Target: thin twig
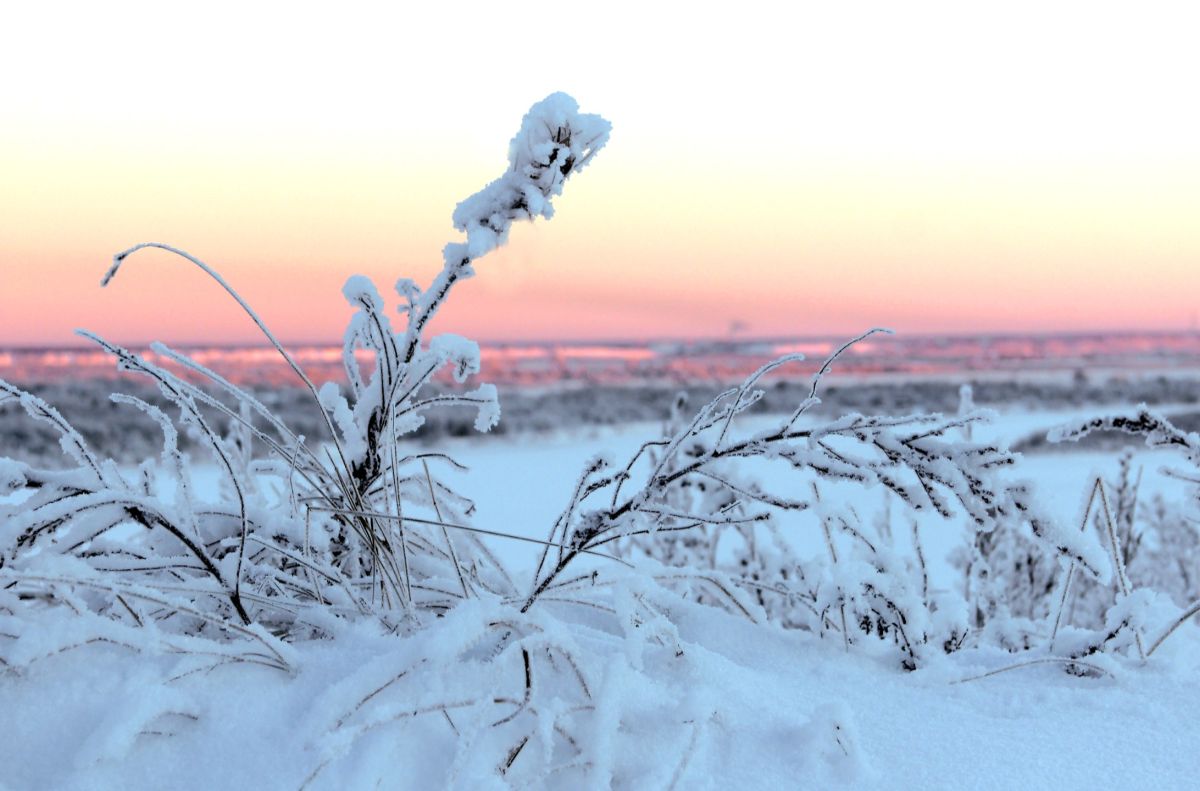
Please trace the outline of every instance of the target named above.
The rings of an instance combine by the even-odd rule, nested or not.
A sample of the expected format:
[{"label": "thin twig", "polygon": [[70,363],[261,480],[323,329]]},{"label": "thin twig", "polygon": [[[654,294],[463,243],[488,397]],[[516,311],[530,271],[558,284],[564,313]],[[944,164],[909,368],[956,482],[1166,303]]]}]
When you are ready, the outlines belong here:
[{"label": "thin twig", "polygon": [[965,683],[986,678],[1010,671],[1040,664],[1060,664],[1070,666],[1081,666],[1100,674],[1111,676],[1109,671],[1098,665],[1083,660],[1064,657],[1045,657],[1027,660],[1003,667],[977,675],[949,682],[953,684]]}]

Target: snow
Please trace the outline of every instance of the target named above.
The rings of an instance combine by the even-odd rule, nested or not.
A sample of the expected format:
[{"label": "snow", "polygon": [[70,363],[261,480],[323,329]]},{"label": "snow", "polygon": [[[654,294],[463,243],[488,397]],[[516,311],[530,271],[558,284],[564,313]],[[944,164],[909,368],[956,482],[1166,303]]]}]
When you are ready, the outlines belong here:
[{"label": "snow", "polygon": [[26,480],[21,465],[10,459],[0,459],[0,497],[11,495],[25,486]]},{"label": "snow", "polygon": [[467,395],[477,400],[477,411],[474,425],[475,431],[486,432],[497,425],[500,419],[501,410],[497,388],[493,384],[484,383]]},{"label": "snow", "polygon": [[337,384],[333,382],[327,382],[319,389],[319,398],[321,406],[330,413],[339,430],[347,451],[352,458],[359,458],[366,450],[365,442],[355,420],[355,416],[346,398],[340,394]]},{"label": "snow", "polygon": [[456,382],[461,383],[471,376],[480,373],[480,349],[477,343],[458,335],[446,333],[431,338],[429,347],[431,352],[440,359],[452,363],[452,374]]},{"label": "snow", "polygon": [[[595,761],[607,762],[612,782],[617,787],[662,788],[678,773],[678,787],[1018,788],[1189,788],[1200,766],[1194,710],[1200,698],[1200,644],[1193,633],[1164,650],[1163,661],[1119,672],[1114,679],[1079,679],[1042,665],[963,683],[955,681],[993,666],[996,656],[904,673],[871,657],[843,651],[840,644],[752,624],[711,608],[682,604],[673,612],[683,656],[647,648],[641,673],[614,636],[589,636],[587,671],[595,674],[598,697],[610,712],[598,711],[587,749]],[[346,732],[330,735],[330,727],[356,701],[422,656],[430,666],[451,661],[472,639],[478,613],[458,613],[430,647],[428,634],[400,639],[353,627],[331,640],[298,645],[295,677],[255,667],[226,667],[163,684],[191,661],[168,654],[136,657],[111,644],[66,651],[0,680],[5,739],[0,740],[0,778],[7,788],[297,788],[327,759],[312,788],[484,787],[485,769],[454,750],[454,731],[441,715],[395,720],[348,742]],[[377,697],[374,722],[453,693],[436,668],[421,679],[430,686]],[[451,712],[458,729],[466,728],[470,712]]]},{"label": "snow", "polygon": [[343,295],[353,308],[363,304],[375,312],[382,313],[385,308],[384,302],[370,279],[362,275],[353,275],[347,279],[343,287]]}]

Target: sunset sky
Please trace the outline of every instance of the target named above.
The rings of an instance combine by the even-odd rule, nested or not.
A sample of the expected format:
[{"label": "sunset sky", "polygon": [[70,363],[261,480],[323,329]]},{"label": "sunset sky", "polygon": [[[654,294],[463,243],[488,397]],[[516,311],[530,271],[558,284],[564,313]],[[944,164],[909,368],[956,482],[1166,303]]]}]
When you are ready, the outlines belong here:
[{"label": "sunset sky", "polygon": [[948,3],[729,3],[718,13],[698,4],[601,4],[471,3],[302,6],[205,2],[180,10],[164,4],[22,5],[5,10],[0,47],[0,346],[75,344],[72,329],[83,326],[122,342],[237,342],[257,340],[253,326],[202,273],[162,253],[144,252],[104,291],[98,284],[114,253],[142,240],[176,244],[218,268],[285,340],[337,342],[349,312],[339,291],[348,274],[366,273],[387,291],[399,275],[428,281],[439,265],[455,204],[501,173],[509,140],[530,104],[559,89],[613,122],[611,143],[566,189],[552,221],[517,227],[508,247],[482,260],[439,317],[437,328],[485,340],[723,336],[737,319],[754,335],[849,333],[880,324],[908,333],[1189,327],[1200,313],[1200,15],[1185,4]]}]

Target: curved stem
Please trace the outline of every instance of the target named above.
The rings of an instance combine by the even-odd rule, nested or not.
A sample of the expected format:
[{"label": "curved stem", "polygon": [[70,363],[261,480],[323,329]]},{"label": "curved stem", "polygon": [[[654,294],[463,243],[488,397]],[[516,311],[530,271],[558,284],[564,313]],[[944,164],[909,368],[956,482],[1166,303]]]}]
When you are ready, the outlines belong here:
[{"label": "curved stem", "polygon": [[1191,618],[1200,614],[1200,600],[1190,606],[1176,621],[1159,636],[1146,652],[1147,657],[1151,656],[1164,641],[1181,626]]},{"label": "curved stem", "polygon": [[162,243],[146,242],[134,246],[114,255],[112,265],[101,280],[101,287],[106,286],[115,276],[125,259],[137,251],[148,248],[156,248],[172,253],[189,261],[201,269],[220,285],[238,304],[256,325],[297,376],[301,379],[312,395],[326,424],[344,467],[347,461],[331,419],[322,405],[317,388],[253,309],[249,305],[217,272],[202,261],[183,250]]}]

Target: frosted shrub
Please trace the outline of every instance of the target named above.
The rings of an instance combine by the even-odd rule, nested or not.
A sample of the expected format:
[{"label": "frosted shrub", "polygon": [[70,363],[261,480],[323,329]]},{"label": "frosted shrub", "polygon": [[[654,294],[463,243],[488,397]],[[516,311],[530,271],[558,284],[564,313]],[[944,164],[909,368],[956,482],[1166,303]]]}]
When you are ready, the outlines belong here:
[{"label": "frosted shrub", "polygon": [[[1132,478],[1130,456],[1122,458],[1115,508],[1110,506],[1103,480],[1097,479],[1085,513],[1085,524],[1093,502],[1098,499],[1101,506],[1095,523],[1104,536],[1115,571],[1115,599],[1099,618],[1097,612],[1107,597],[1100,591],[1086,591],[1076,597],[1083,606],[1066,609],[1058,619],[1072,624],[1076,616],[1092,629],[1074,640],[1073,657],[1134,647],[1142,660],[1150,656],[1178,627],[1200,612],[1200,602],[1195,595],[1195,578],[1190,572],[1199,556],[1196,551],[1195,508],[1200,502],[1200,435],[1179,430],[1170,421],[1143,406],[1130,413],[1105,415],[1058,427],[1047,436],[1050,442],[1075,442],[1095,431],[1118,431],[1140,436],[1150,448],[1169,450],[1181,455],[1189,465],[1189,470],[1163,469],[1164,473],[1193,485],[1194,502],[1169,506],[1160,496],[1144,511],[1145,525],[1137,525],[1137,480]],[[1069,576],[1062,597],[1062,606],[1075,605]],[[1177,607],[1187,604],[1181,613]]]},{"label": "frosted shrub", "polygon": [[[664,438],[647,443],[621,467],[599,459],[587,468],[566,511],[550,533],[550,541],[567,547],[545,553],[527,607],[558,580],[579,553],[622,541],[626,553],[643,554],[682,570],[659,577],[690,589],[697,598],[742,611],[747,590],[758,604],[783,623],[821,633],[839,633],[846,646],[872,635],[895,644],[906,667],[915,667],[927,644],[949,652],[961,646],[966,635],[961,599],[929,592],[923,558],[903,559],[891,550],[890,524],[877,533],[865,526],[854,509],[833,509],[821,502],[818,480],[882,487],[914,514],[929,511],[946,519],[967,518],[983,536],[1024,528],[1041,543],[1036,557],[1064,555],[1100,577],[1108,571],[1097,542],[1058,527],[1039,514],[1026,484],[1006,480],[1001,473],[1014,459],[1001,445],[963,440],[960,435],[988,414],[967,408],[960,416],[923,415],[893,416],[852,414],[833,420],[812,421],[809,411],[819,403],[819,383],[841,353],[876,329],[835,351],[814,376],[809,394],[777,427],[748,435],[737,433],[735,419],[763,397],[758,381],[770,372],[802,358],[795,354],[773,361],[699,410],[690,420],[673,419]],[[813,512],[829,553],[824,563],[802,562],[781,535],[773,516],[784,511]],[[789,466],[796,481],[787,492],[768,492],[741,471],[748,458]]]}]

